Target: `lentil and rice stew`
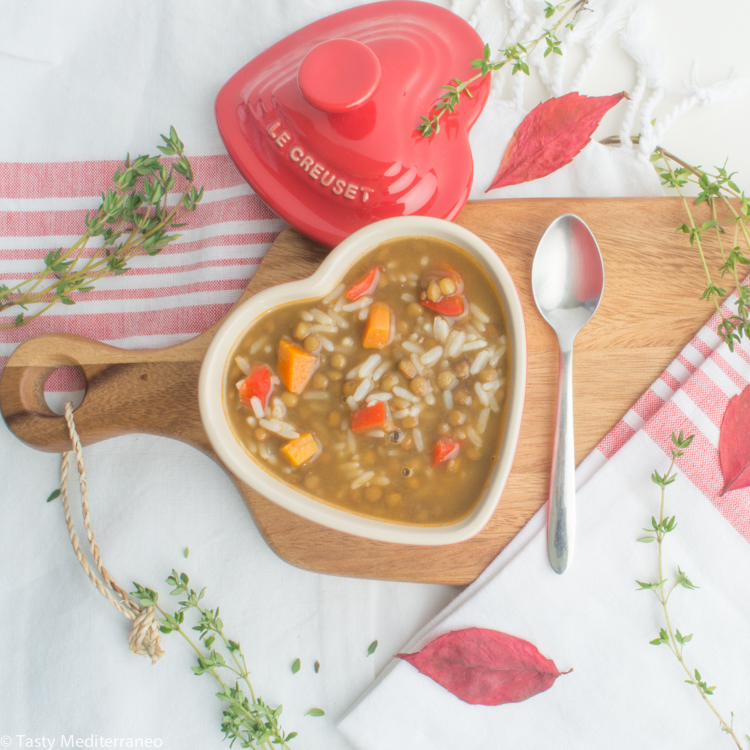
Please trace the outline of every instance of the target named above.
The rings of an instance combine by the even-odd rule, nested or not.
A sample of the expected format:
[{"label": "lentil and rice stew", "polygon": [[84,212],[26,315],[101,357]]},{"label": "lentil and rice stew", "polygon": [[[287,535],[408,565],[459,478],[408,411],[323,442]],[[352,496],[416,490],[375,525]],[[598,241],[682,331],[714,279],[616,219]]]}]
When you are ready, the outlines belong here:
[{"label": "lentil and rice stew", "polygon": [[487,273],[471,255],[448,242],[426,237],[404,237],[381,243],[351,268],[341,283],[326,298],[282,305],[261,316],[241,338],[227,367],[226,406],[233,433],[253,459],[278,478],[322,502],[368,517],[411,525],[447,525],[465,518],[478,503],[493,470],[504,424],[509,360],[506,323],[501,301]]}]

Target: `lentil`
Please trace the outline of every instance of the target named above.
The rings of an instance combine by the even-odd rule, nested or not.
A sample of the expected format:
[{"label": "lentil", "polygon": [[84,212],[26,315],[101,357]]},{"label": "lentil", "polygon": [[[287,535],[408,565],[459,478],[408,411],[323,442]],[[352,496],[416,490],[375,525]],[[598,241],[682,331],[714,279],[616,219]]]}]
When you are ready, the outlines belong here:
[{"label": "lentil", "polygon": [[338,352],[333,354],[332,354],[329,360],[329,363],[331,367],[338,370],[344,370],[347,364],[347,357],[343,354]]},{"label": "lentil", "polygon": [[442,277],[439,283],[439,287],[440,291],[443,295],[448,296],[455,294],[457,290],[456,284],[451,278],[447,277]]},{"label": "lentil", "polygon": [[420,397],[425,395],[431,390],[431,386],[428,380],[424,376],[419,376],[410,381],[410,389],[413,394]]},{"label": "lentil", "polygon": [[294,338],[301,341],[305,339],[312,331],[312,327],[308,322],[304,321],[300,321],[296,326],[293,333]]},{"label": "lentil", "polygon": [[416,368],[412,362],[408,359],[403,359],[399,361],[398,367],[401,372],[406,378],[410,380],[414,378],[417,374]]},{"label": "lentil", "polygon": [[463,425],[466,421],[466,414],[459,410],[454,409],[449,413],[448,418],[448,422],[450,426],[457,427]]},{"label": "lentil", "polygon": [[315,352],[320,349],[321,344],[318,336],[314,335],[308,335],[304,340],[303,345],[306,351],[311,353]]},{"label": "lentil", "polygon": [[286,406],[290,408],[293,408],[297,406],[299,402],[299,398],[296,394],[286,391],[281,394],[281,399]]},{"label": "lentil", "polygon": [[449,370],[443,370],[438,374],[437,379],[437,384],[439,388],[443,390],[447,390],[451,388],[456,381],[456,376]]}]

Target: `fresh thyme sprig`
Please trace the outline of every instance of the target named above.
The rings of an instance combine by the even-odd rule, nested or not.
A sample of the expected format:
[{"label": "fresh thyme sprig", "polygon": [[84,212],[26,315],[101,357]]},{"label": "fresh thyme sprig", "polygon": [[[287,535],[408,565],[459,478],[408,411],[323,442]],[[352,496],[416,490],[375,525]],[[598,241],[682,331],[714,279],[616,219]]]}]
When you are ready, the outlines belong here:
[{"label": "fresh thyme sprig", "polygon": [[[687,234],[691,245],[698,249],[707,282],[701,297],[713,305],[721,318],[716,330],[730,350],[745,337],[750,338],[750,288],[741,284],[742,278],[749,269],[742,270],[741,266],[750,266],[750,259],[743,253],[750,248],[750,200],[734,181],[736,173],[729,172],[725,165],[710,172],[689,164],[658,145],[650,157],[664,185],[675,189],[682,202],[688,219],[675,230]],[[716,235],[722,263],[718,268],[722,278],[727,276],[737,295],[736,310],[726,316],[720,302],[728,295],[728,290],[713,280],[706,257],[706,232]],[[695,185],[700,189],[693,205],[707,204],[711,211],[711,219],[698,226],[683,188],[689,184]],[[735,225],[729,230],[722,225],[717,209],[719,204],[727,208],[729,213],[728,225]],[[610,137],[601,142],[606,145],[620,144],[619,137]],[[728,253],[724,241],[731,237],[731,248]],[[640,139],[637,135],[632,141],[637,144]]]},{"label": "fresh thyme sprig", "polygon": [[545,2],[544,14],[547,20],[564,11],[563,15],[549,28],[545,28],[538,37],[524,42],[518,42],[498,51],[498,57],[493,60],[490,45],[485,45],[482,57],[471,62],[471,67],[480,71],[466,81],[455,78],[442,88],[446,90],[428,117],[421,116],[421,123],[417,128],[424,138],[440,132],[440,120],[446,112],[454,113],[462,94],[469,98],[474,98],[468,86],[481,78],[508,65],[512,65],[512,75],[521,72],[529,76],[530,72],[527,61],[541,42],[545,42],[544,58],[552,54],[562,55],[561,41],[556,34],[565,23],[565,28],[572,29],[579,14],[587,4],[588,0],[563,0],[556,4]]},{"label": "fresh thyme sprig", "polygon": [[[96,211],[87,213],[85,220],[86,231],[69,249],[51,250],[44,259],[45,269],[12,287],[0,284],[0,314],[15,306],[27,311],[29,306],[35,306],[35,311],[28,315],[20,312],[12,323],[2,324],[0,328],[9,328],[22,325],[38,317],[58,303],[69,305],[76,304],[71,295],[89,292],[94,288],[93,283],[111,273],[117,275],[128,272],[127,262],[139,255],[157,255],[166,245],[182,236],[168,232],[186,225],[180,221],[197,207],[203,196],[203,189],[195,188],[193,169],[173,126],[168,136],[161,135],[164,144],[157,147],[164,155],[175,158],[164,164],[158,156],[141,155],[132,160],[127,156],[124,166],[117,169],[113,176],[114,187],[102,195],[102,202]],[[185,182],[182,193],[172,208],[168,204],[169,193],[175,187],[178,175]],[[104,240],[84,263],[84,253],[91,240],[99,237]]]},{"label": "fresh thyme sprig", "polygon": [[[198,655],[197,665],[191,668],[196,675],[209,674],[218,682],[221,689],[216,694],[219,700],[229,705],[224,708],[221,728],[226,738],[231,740],[230,747],[237,741],[241,747],[256,750],[269,750],[273,747],[289,750],[288,742],[296,736],[296,731],[285,735],[278,721],[283,706],[273,708],[265,703],[261,697],[256,695],[249,679],[249,669],[239,643],[225,636],[219,609],[208,609],[201,605],[206,589],[197,592],[188,587],[189,580],[188,576],[173,569],[166,581],[172,588],[169,595],[186,597],[179,604],[179,608],[173,613],[166,612],[158,603],[158,593],[134,582],[135,591],[131,593],[142,607],[154,606],[163,617],[160,621],[162,633],[178,632],[185,639]],[[184,630],[185,615],[192,610],[198,616],[197,624],[191,628],[199,633],[197,644]],[[213,646],[217,640],[224,646],[230,660]],[[233,686],[223,680],[222,671],[232,673]],[[245,684],[248,695],[242,690],[241,683]]]},{"label": "fresh thyme sprig", "polygon": [[719,721],[721,730],[733,738],[738,748],[742,747],[733,729],[734,713],[729,723],[721,716],[709,698],[716,688],[708,684],[702,677],[698,669],[688,667],[683,654],[685,645],[692,640],[693,634],[684,635],[674,627],[670,615],[668,604],[671,595],[677,587],[692,590],[698,588],[678,566],[674,582],[669,586],[669,580],[664,576],[663,553],[663,543],[666,536],[676,528],[676,517],[665,514],[665,500],[666,488],[676,480],[678,474],[674,470],[677,460],[683,456],[693,440],[693,435],[686,437],[682,431],[678,434],[672,433],[671,463],[666,473],[661,475],[655,470],[650,478],[660,489],[660,512],[658,520],[652,515],[650,527],[644,529],[648,534],[637,540],[643,543],[651,543],[656,541],[658,549],[658,579],[654,582],[636,581],[640,590],[649,590],[654,593],[662,608],[666,627],[660,628],[659,636],[650,642],[654,646],[667,645],[682,666],[688,677],[685,682],[694,686]]}]

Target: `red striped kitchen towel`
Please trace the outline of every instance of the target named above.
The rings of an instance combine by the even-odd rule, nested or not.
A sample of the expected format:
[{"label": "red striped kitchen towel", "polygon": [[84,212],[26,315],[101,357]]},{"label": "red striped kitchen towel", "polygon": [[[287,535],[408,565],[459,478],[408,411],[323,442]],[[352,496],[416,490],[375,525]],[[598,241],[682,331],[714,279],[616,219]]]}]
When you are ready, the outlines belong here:
[{"label": "red striped kitchen towel", "polygon": [[[701,493],[708,499],[746,540],[750,542],[750,489],[730,492],[721,497],[724,482],[719,457],[719,438],[722,419],[730,398],[741,393],[750,383],[750,342],[746,338],[731,352],[716,332],[721,319],[717,311],[683,349],[677,357],[616,425],[600,442],[579,468],[579,486],[628,442],[641,428],[668,456],[672,452],[671,433],[680,430],[695,435],[691,449],[681,461],[680,468]],[[734,313],[737,296],[733,293],[722,306],[723,315],[728,316]],[[750,282],[749,275],[743,283],[746,287]]]},{"label": "red striped kitchen towel", "polygon": [[[73,295],[75,306],[58,306],[24,326],[0,329],[0,371],[17,344],[33,335],[49,332],[65,332],[86,336],[125,348],[155,348],[175,344],[197,335],[218,320],[238,298],[280,230],[287,226],[253,193],[227,155],[191,157],[197,184],[205,187],[204,198],[182,232],[183,236],[156,256],[133,259],[129,273],[99,280],[94,291]],[[98,208],[101,192],[110,189],[113,172],[122,164],[116,161],[90,161],[46,163],[0,163],[0,283],[11,286],[44,268],[42,259],[52,249],[69,247],[83,234],[85,213]],[[47,390],[70,391],[81,387],[74,371],[67,368],[49,379]],[[13,323],[16,313],[0,315],[0,324]]]}]

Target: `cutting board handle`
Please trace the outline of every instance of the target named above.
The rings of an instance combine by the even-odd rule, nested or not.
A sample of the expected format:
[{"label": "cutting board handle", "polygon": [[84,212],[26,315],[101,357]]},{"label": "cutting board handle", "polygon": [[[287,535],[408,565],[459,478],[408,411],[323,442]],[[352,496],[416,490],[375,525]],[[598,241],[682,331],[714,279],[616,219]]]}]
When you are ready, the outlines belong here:
[{"label": "cutting board handle", "polygon": [[83,402],[75,411],[76,426],[84,445],[129,433],[144,432],[182,440],[205,452],[210,450],[201,426],[197,403],[197,385],[200,366],[207,342],[201,341],[205,335],[184,344],[159,350],[138,351],[124,350],[83,337],[69,334],[45,334],[26,340],[12,353],[0,379],[0,410],[10,430],[25,443],[41,451],[58,452],[70,450],[71,445],[64,417],[51,411],[44,398],[44,384],[52,372],[63,366],[75,366],[85,378],[86,392]]}]

